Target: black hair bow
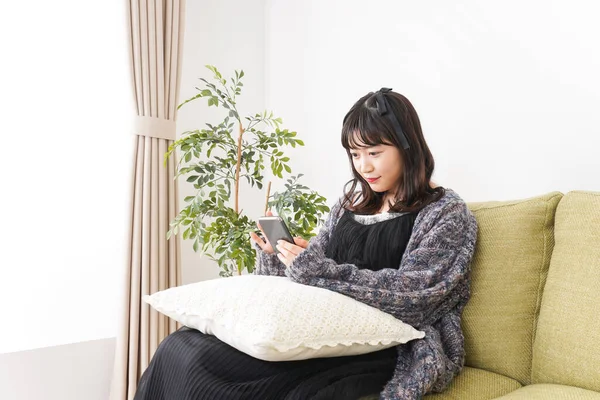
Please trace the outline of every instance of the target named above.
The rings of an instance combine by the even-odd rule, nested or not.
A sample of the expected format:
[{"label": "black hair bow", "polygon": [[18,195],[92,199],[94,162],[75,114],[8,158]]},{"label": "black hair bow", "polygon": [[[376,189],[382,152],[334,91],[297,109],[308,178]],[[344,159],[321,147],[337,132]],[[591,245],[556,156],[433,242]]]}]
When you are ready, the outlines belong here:
[{"label": "black hair bow", "polygon": [[394,128],[397,134],[399,139],[402,146],[406,151],[410,146],[406,137],[397,118],[394,113],[390,109],[389,104],[387,100],[385,94],[393,90],[390,88],[382,88],[375,93],[377,106],[377,110],[380,116],[387,116]]}]

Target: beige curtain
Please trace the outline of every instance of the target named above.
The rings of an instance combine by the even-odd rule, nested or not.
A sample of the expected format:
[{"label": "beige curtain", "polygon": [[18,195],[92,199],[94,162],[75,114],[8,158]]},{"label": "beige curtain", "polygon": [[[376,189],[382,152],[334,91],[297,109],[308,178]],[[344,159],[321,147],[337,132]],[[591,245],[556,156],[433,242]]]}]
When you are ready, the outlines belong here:
[{"label": "beige curtain", "polygon": [[132,84],[137,111],[134,135],[133,175],[128,254],[124,269],[124,302],[121,307],[122,317],[118,334],[113,378],[111,388],[111,400],[133,399],[139,379],[146,368],[160,342],[168,335],[180,327],[173,321],[158,313],[141,300],[141,296],[181,284],[181,260],[178,236],[172,236],[170,240],[165,239],[170,223],[177,214],[178,186],[174,178],[177,161],[175,157],[170,157],[167,166],[163,166],[164,155],[168,147],[176,138],[175,124],[180,82],[183,43],[185,0],[126,0],[129,29],[129,38]]}]

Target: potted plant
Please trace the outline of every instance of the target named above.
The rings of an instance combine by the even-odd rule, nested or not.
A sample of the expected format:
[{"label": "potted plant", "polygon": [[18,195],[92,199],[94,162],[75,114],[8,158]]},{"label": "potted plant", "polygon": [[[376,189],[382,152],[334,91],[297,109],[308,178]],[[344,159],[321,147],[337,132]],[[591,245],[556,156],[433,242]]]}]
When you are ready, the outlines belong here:
[{"label": "potted plant", "polygon": [[227,113],[223,121],[216,125],[205,123],[206,128],[184,132],[181,137],[170,145],[164,159],[165,165],[170,155],[178,148],[180,153],[175,179],[183,175],[196,189],[197,193],[184,199],[187,204],[170,224],[167,239],[183,230],[183,238],[193,240],[193,248],[196,253],[199,249],[219,265],[221,276],[232,276],[236,271],[239,275],[245,270],[252,273],[257,258],[249,239],[250,232],[258,232],[256,222],[244,215],[239,203],[239,181],[245,179],[251,186],[262,190],[265,178],[262,172],[268,164],[274,176],[282,179],[288,174],[284,192],[270,194],[271,181],[267,188],[265,212],[267,208],[274,208],[289,226],[292,235],[309,238],[315,235],[315,230],[323,221],[323,215],[330,210],[323,196],[298,182],[302,175],[292,176],[288,158],[282,149],[287,146],[304,146],[303,141],[297,138],[297,133],[281,127],[283,121],[267,111],[242,118],[236,106],[236,99],[241,94],[244,71],[235,71],[235,77],[227,81],[214,66],[206,65],[213,74],[212,81],[200,78],[204,86],[196,89],[200,92],[179,105],[178,109],[189,102],[202,98],[208,99],[208,106],[223,107]]}]

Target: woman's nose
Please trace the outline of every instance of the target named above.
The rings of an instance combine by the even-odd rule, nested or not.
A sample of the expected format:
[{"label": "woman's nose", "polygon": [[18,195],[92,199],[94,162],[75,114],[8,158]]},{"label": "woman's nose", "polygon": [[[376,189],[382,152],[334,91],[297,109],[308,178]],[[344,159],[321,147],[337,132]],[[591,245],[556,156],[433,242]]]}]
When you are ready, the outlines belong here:
[{"label": "woman's nose", "polygon": [[373,169],[372,164],[369,162],[365,160],[361,161],[360,169],[361,173],[368,173],[372,171]]}]

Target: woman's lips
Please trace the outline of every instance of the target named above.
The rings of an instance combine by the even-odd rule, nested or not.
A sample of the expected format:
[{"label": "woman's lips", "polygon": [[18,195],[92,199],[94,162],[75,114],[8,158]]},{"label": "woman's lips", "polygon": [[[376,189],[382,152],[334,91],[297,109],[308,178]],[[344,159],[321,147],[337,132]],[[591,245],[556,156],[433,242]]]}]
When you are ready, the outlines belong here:
[{"label": "woman's lips", "polygon": [[378,178],[366,178],[366,179],[369,183],[373,183],[377,181],[380,177],[376,177]]}]

